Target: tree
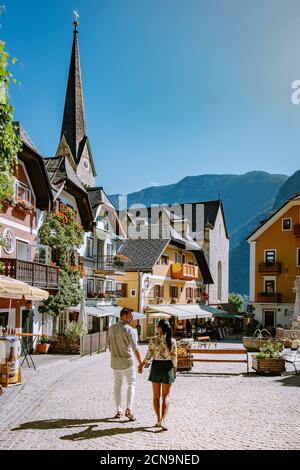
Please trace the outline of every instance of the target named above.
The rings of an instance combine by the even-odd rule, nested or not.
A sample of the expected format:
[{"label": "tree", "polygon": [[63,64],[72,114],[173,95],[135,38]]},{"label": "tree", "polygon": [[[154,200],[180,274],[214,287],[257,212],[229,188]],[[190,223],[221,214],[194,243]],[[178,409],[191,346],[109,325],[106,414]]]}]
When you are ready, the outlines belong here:
[{"label": "tree", "polygon": [[[16,132],[13,123],[13,108],[9,103],[8,89],[11,76],[9,69],[9,64],[15,64],[16,60],[15,58],[10,59],[9,53],[5,49],[5,43],[0,40],[0,212],[2,208],[1,201],[13,195],[13,176],[16,172],[17,168],[17,155],[23,146],[20,138]],[[16,79],[11,79],[14,84]]]},{"label": "tree", "polygon": [[244,310],[244,302],[243,298],[240,294],[232,293],[230,294],[229,295],[229,303],[235,305],[238,312],[243,312]]},{"label": "tree", "polygon": [[50,247],[52,252],[56,254],[56,264],[59,268],[59,292],[56,296],[51,296],[45,301],[41,311],[53,316],[53,335],[56,335],[56,319],[60,313],[69,307],[78,304],[81,300],[83,296],[83,291],[80,285],[80,280],[83,274],[83,271],[78,264],[76,257],[77,250],[83,243],[84,238],[83,229],[77,220],[74,211],[68,208],[59,212],[50,212],[46,213],[44,222],[39,231],[39,238],[41,243]]}]

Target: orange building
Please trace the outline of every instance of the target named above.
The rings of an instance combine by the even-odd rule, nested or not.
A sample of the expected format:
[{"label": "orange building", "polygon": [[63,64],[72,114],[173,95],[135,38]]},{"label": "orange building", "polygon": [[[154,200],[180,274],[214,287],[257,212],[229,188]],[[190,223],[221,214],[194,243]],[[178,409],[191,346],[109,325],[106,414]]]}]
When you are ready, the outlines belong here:
[{"label": "orange building", "polygon": [[295,301],[294,284],[296,276],[300,274],[300,192],[290,199],[247,238],[250,245],[250,307],[258,320],[263,327],[270,328],[280,324],[284,327],[290,327],[293,315],[293,310]]}]

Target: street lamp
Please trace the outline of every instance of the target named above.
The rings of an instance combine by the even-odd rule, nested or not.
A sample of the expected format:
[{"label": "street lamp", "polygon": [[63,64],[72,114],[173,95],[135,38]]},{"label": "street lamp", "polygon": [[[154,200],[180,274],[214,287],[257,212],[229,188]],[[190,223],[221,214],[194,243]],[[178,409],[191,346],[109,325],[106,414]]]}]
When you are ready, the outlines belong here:
[{"label": "street lamp", "polygon": [[144,290],[148,290],[150,286],[150,282],[149,275],[144,281]]}]

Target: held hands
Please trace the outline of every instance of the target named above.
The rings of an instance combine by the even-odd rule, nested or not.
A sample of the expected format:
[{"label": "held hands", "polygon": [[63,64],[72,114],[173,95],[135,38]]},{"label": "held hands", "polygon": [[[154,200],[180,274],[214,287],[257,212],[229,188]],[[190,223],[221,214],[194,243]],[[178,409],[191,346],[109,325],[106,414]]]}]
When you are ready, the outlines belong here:
[{"label": "held hands", "polygon": [[144,363],[142,363],[144,362],[140,363],[138,367],[138,371],[139,373],[143,373],[144,367]]}]

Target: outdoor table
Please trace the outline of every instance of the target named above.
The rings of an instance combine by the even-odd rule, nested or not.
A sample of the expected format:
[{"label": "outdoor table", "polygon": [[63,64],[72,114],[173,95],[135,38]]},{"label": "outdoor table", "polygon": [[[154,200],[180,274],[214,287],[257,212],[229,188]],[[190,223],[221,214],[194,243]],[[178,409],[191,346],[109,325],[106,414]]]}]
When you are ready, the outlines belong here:
[{"label": "outdoor table", "polygon": [[[34,369],[36,370],[36,367],[34,362],[30,353],[31,345],[28,341],[25,340],[21,341],[21,356],[25,355],[24,356],[21,364],[22,366],[25,360],[25,358],[29,368],[31,367],[28,358],[30,359]],[[26,339],[30,338],[34,338],[33,343],[39,337],[43,336],[42,334],[28,333],[17,333],[16,335],[22,338]]]}]

